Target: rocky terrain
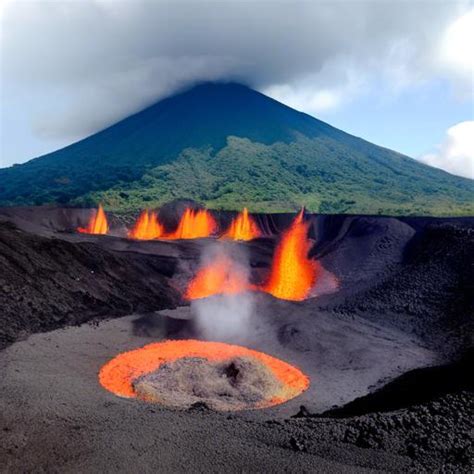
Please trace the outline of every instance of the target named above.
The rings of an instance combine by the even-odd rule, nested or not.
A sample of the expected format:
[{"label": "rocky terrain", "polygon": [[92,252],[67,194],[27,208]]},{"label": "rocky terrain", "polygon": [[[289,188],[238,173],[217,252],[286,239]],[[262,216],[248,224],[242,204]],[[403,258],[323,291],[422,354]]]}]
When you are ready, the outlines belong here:
[{"label": "rocky terrain", "polygon": [[[183,285],[194,271],[207,241],[135,242],[122,238],[125,221],[116,218],[111,237],[73,234],[80,210],[0,210],[0,329],[2,385],[0,391],[1,472],[23,472],[31,470],[82,472],[145,470],[231,472],[272,470],[277,471],[364,472],[369,469],[397,472],[423,471],[472,472],[473,384],[469,376],[472,360],[474,256],[473,219],[441,219],[352,216],[310,216],[315,244],[310,254],[338,279],[338,290],[301,302],[283,302],[266,295],[255,295],[255,314],[248,322],[249,330],[233,342],[274,355],[301,368],[312,379],[309,391],[282,405],[261,410],[219,414],[201,402],[186,410],[173,410],[140,401],[120,398],[104,390],[96,380],[99,368],[118,353],[166,338],[204,338],[192,322],[194,307],[181,299]],[[271,236],[240,246],[248,252],[251,269],[256,278],[267,271],[276,239]],[[292,216],[258,216],[261,227],[275,232],[285,227]]]},{"label": "rocky terrain", "polygon": [[145,257],[139,254],[111,252],[101,247],[87,242],[75,244],[59,239],[52,239],[25,233],[9,223],[0,223],[0,263],[2,270],[0,277],[0,304],[1,308],[0,348],[29,334],[74,324],[80,324],[97,318],[124,315],[135,311],[168,308],[175,306],[180,299],[180,294],[171,286],[170,278],[176,266],[176,259],[155,256]]}]

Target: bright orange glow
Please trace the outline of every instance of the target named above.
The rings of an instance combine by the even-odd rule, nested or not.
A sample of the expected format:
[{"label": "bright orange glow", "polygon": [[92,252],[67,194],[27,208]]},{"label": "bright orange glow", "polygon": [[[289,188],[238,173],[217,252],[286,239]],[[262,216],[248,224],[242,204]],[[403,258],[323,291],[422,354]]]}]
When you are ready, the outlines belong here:
[{"label": "bright orange glow", "polygon": [[244,208],[242,212],[232,221],[230,226],[226,233],[223,236],[223,238],[227,238],[235,240],[248,241],[257,238],[261,236],[261,232],[257,224],[253,218],[249,214],[247,208]]},{"label": "bright orange glow", "polygon": [[311,243],[307,237],[308,229],[308,224],[303,221],[303,209],[294,220],[289,229],[283,233],[281,240],[276,248],[268,281],[261,289],[280,299],[299,301],[305,299],[316,282],[319,265],[317,262],[308,258],[308,253],[311,247]]},{"label": "bright orange glow", "polygon": [[186,299],[197,299],[206,297],[217,294],[235,294],[240,293],[249,289],[245,272],[233,260],[226,256],[220,255],[215,258],[210,264],[201,268],[188,286],[185,295]]},{"label": "bright orange glow", "polygon": [[147,240],[159,238],[164,235],[164,227],[158,220],[157,214],[152,211],[144,210],[140,215],[138,219],[135,224],[134,228],[128,233],[128,237],[131,238],[141,240]]},{"label": "bright orange glow", "polygon": [[162,364],[180,359],[193,357],[206,359],[214,362],[225,361],[237,357],[251,357],[266,365],[282,385],[281,390],[271,398],[260,402],[258,409],[282,403],[300,394],[309,387],[309,378],[298,369],[280,360],[261,352],[255,351],[244,347],[216,342],[209,342],[193,340],[172,340],[149,344],[141,348],[119,354],[100,369],[99,376],[100,384],[106,389],[118,396],[129,398],[137,396],[133,387],[134,380],[141,376],[157,370]]},{"label": "bright orange glow", "polygon": [[106,216],[101,204],[100,203],[98,209],[91,218],[86,228],[80,227],[77,228],[77,231],[81,233],[96,234],[107,234],[109,230]]},{"label": "bright orange glow", "polygon": [[165,238],[172,239],[191,239],[208,237],[217,231],[217,224],[211,213],[206,210],[193,210],[188,207],[182,216],[176,231],[166,235]]}]

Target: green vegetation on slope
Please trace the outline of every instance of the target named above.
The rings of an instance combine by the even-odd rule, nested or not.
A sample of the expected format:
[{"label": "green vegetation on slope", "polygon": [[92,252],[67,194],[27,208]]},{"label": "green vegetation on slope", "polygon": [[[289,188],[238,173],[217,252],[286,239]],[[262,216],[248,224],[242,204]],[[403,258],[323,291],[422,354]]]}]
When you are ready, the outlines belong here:
[{"label": "green vegetation on slope", "polygon": [[[74,200],[72,204],[90,206],[102,201],[109,209],[126,212],[146,207],[157,207],[175,198],[189,198],[201,202],[211,208],[237,210],[245,206],[255,212],[290,212],[304,205],[311,211],[326,213],[355,213],[405,215],[411,214],[428,215],[472,215],[474,210],[473,189],[469,181],[426,167],[423,179],[419,177],[420,163],[386,149],[378,148],[378,160],[359,151],[350,153],[346,147],[327,137],[312,139],[300,136],[294,143],[266,145],[235,137],[229,137],[227,145],[216,154],[210,149],[185,149],[176,161],[150,169],[140,180],[119,183],[104,191],[90,193]],[[452,186],[460,182],[462,186]]]}]

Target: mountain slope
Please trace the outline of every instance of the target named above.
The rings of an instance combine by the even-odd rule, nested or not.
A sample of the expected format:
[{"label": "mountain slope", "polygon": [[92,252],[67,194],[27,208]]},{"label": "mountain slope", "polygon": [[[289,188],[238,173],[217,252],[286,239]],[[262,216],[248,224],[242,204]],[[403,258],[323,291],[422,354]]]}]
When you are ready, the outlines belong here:
[{"label": "mountain slope", "polygon": [[0,204],[39,204],[55,202],[90,206],[99,200],[115,210],[133,210],[146,206],[155,206],[174,198],[193,198],[214,207],[238,208],[245,204],[255,210],[270,211],[288,211],[305,203],[313,211],[336,212],[446,214],[472,214],[474,198],[472,182],[426,166],[400,154],[377,146],[348,134],[314,118],[294,110],[242,85],[217,83],[205,83],[164,100],[96,134],[70,146],[20,165],[0,171]]}]

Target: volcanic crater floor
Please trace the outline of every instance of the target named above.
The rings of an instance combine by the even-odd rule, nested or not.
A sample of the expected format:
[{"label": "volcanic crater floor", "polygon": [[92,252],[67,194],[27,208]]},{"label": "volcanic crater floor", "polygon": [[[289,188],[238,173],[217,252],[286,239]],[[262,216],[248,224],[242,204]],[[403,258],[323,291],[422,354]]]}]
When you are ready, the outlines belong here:
[{"label": "volcanic crater floor", "polygon": [[[255,318],[250,322],[246,336],[233,337],[233,342],[277,358],[302,370],[310,378],[310,386],[304,393],[282,405],[265,410],[267,416],[287,416],[295,413],[302,403],[312,412],[321,412],[335,405],[341,405],[366,394],[381,381],[391,379],[413,368],[434,364],[437,360],[435,354],[421,346],[415,337],[408,337],[399,331],[383,329],[365,321],[354,322],[352,318],[338,318],[333,315],[313,314],[309,305],[297,304],[299,314],[294,314],[293,303],[266,300],[257,306]],[[9,392],[15,397],[20,391],[40,400],[50,384],[55,387],[54,397],[48,396],[44,400],[51,408],[73,395],[78,398],[77,403],[85,396],[103,400],[121,400],[100,386],[98,375],[101,367],[120,353],[140,348],[150,343],[166,340],[168,336],[165,323],[175,316],[179,318],[192,317],[192,307],[184,307],[145,315],[133,315],[103,322],[96,325],[87,324],[31,336],[28,340],[16,343],[0,353],[0,365],[5,375],[2,388],[2,401]],[[167,376],[161,373],[161,384],[176,384],[173,389],[186,391],[181,375],[208,376],[221,367],[206,365],[194,371],[181,360],[166,368]],[[263,378],[262,383],[271,385],[272,381],[254,362],[254,367],[245,367],[246,371]],[[135,382],[142,392],[159,374],[159,370]],[[194,394],[193,402],[206,401],[207,396]],[[168,376],[171,368],[178,379]],[[182,331],[186,337],[189,329],[185,326]],[[236,359],[239,365],[245,364],[243,359]],[[175,400],[170,399],[170,404],[181,405]],[[180,332],[175,332],[172,337],[180,338]],[[290,323],[288,314],[293,314]],[[287,324],[281,324],[283,318]]]},{"label": "volcanic crater floor", "polygon": [[[296,365],[303,363],[312,383],[308,391],[284,404],[271,408],[241,412],[235,428],[238,434],[232,433],[236,418],[227,420],[217,413],[206,410],[196,416],[192,410],[178,412],[135,399],[120,398],[104,389],[99,383],[98,374],[102,366],[120,352],[138,348],[158,339],[156,331],[151,338],[134,335],[138,315],[133,315],[93,325],[89,324],[31,336],[28,340],[16,343],[0,353],[0,370],[3,375],[0,402],[3,424],[9,431],[9,449],[13,449],[22,463],[12,463],[8,470],[18,468],[33,468],[38,460],[48,469],[58,465],[58,458],[51,465],[40,451],[52,448],[57,439],[69,439],[68,448],[57,455],[65,471],[70,467],[96,471],[101,467],[109,471],[115,467],[121,471],[134,468],[133,460],[145,452],[149,466],[162,466],[166,463],[169,469],[188,470],[194,465],[203,466],[203,459],[193,460],[193,456],[213,456],[196,440],[208,437],[222,439],[219,457],[223,451],[234,451],[227,462],[241,452],[251,451],[253,455],[263,456],[260,461],[244,462],[240,459],[236,465],[254,469],[265,469],[264,459],[272,463],[277,461],[291,470],[291,464],[283,449],[277,454],[261,440],[258,448],[249,448],[260,420],[279,419],[295,414],[301,404],[307,404],[311,410],[323,410],[338,401],[348,401],[367,392],[369,386],[392,371],[380,372],[380,363],[375,373],[371,368],[376,357],[398,357],[404,369],[413,366],[415,356],[421,357],[421,364],[432,360],[432,355],[405,341],[393,341],[394,334],[390,334],[390,341],[381,337],[374,353],[364,355],[359,347],[342,361],[340,353],[328,355],[322,361],[317,359],[325,350],[317,343],[315,352],[297,353],[280,345],[276,334],[259,344],[258,349],[264,350]],[[312,470],[325,466],[329,471],[337,469],[337,465],[308,456],[297,465]],[[123,465],[123,454],[119,453],[124,444],[130,444],[129,460]],[[213,403],[201,392],[194,401],[202,400],[212,408]],[[155,381],[146,378],[139,383],[139,390],[147,390],[146,384]],[[163,452],[177,449],[179,453],[174,460]],[[106,458],[98,459],[100,447],[105,445]],[[337,367],[327,368],[328,359],[337,362]],[[73,456],[80,457],[80,465],[73,463]],[[89,451],[94,453],[94,460],[87,460]],[[178,394],[169,403],[177,405]],[[233,397],[231,403],[235,405],[240,397]],[[386,353],[387,345],[393,350],[391,355]],[[33,454],[31,450],[35,444],[38,451]],[[215,471],[216,466],[210,463],[208,467]],[[40,440],[45,434],[49,433],[46,440]],[[165,378],[162,383],[172,383]]]},{"label": "volcanic crater floor", "polygon": [[[190,397],[189,382],[168,377],[170,369],[187,379],[192,368],[181,360],[136,381],[135,389],[147,391],[154,385],[152,392],[156,394],[172,385],[173,391],[182,383],[189,385],[168,399],[170,405],[181,409],[169,409],[158,403],[150,403],[134,398],[121,398],[104,389],[99,383],[98,374],[103,365],[119,353],[139,348],[166,336],[166,327],[162,319],[174,315],[169,309],[161,314],[133,315],[103,322],[97,325],[88,324],[30,336],[27,340],[15,343],[0,353],[0,371],[4,374],[0,394],[0,405],[3,429],[9,436],[3,448],[11,454],[5,471],[12,472],[34,469],[38,461],[44,469],[55,471],[60,464],[62,471],[130,471],[140,465],[148,469],[188,471],[197,467],[215,472],[224,468],[232,472],[242,470],[261,471],[276,463],[279,471],[307,470],[321,472],[365,472],[360,466],[377,469],[380,462],[397,470],[413,465],[408,457],[384,451],[372,451],[344,443],[346,428],[344,422],[331,421],[323,427],[308,425],[317,421],[291,420],[303,404],[308,411],[323,411],[336,403],[341,404],[371,391],[381,379],[393,377],[415,366],[433,363],[435,355],[395,331],[385,332],[372,325],[358,327],[360,341],[370,339],[372,349],[368,352],[356,343],[345,349],[346,341],[334,341],[347,333],[347,322],[341,321],[341,330],[327,327],[326,317],[313,317],[314,334],[320,334],[312,348],[289,336],[300,333],[286,330],[274,333],[264,322],[253,336],[254,343],[247,339],[248,345],[276,356],[305,370],[312,383],[307,391],[283,404],[268,408],[224,414],[212,409],[234,409],[239,402],[257,401],[262,394],[248,391],[233,395],[224,407],[222,397],[216,396],[210,372],[228,370],[233,364],[250,371],[253,379],[260,377],[258,385],[272,391],[274,380],[250,366],[248,360],[236,359],[230,364],[209,366],[197,373],[207,379]],[[338,433],[332,444],[321,437],[330,427]],[[56,446],[60,439],[68,439],[67,448],[58,452]],[[275,302],[289,315],[291,303]],[[191,309],[186,307],[175,310],[180,318]],[[318,448],[311,453],[310,440],[318,441]],[[315,437],[310,432],[323,428]],[[47,454],[51,449],[54,454],[50,460]],[[220,440],[217,445],[206,440]],[[191,363],[201,365],[195,357]]]},{"label": "volcanic crater floor", "polygon": [[[472,384],[466,383],[468,369],[455,361],[472,346],[472,303],[466,296],[472,280],[473,222],[454,224],[352,216],[314,217],[316,234],[321,236],[315,254],[341,284],[339,291],[302,302],[281,301],[262,293],[252,294],[252,315],[231,335],[212,319],[212,309],[221,304],[216,296],[180,307],[179,278],[188,278],[206,242],[132,242],[119,237],[86,237],[49,230],[34,235],[11,226],[0,226],[0,256],[7,276],[0,286],[3,307],[0,360],[0,455],[2,472],[190,472],[269,472],[366,472],[370,470],[403,471],[472,471]],[[100,369],[120,354],[170,339],[180,341],[193,339],[234,344],[272,356],[302,371],[311,384],[299,395],[280,404],[258,409],[216,412],[224,394],[233,404],[265,397],[273,390],[270,380],[241,357],[206,365],[196,357],[171,363],[134,380],[135,389],[158,395],[153,401],[118,396],[100,385]],[[273,249],[271,240],[247,244],[253,270],[266,270]],[[176,391],[176,373],[187,382],[178,387],[185,402],[171,408],[157,402],[164,389]],[[234,392],[237,370],[257,379],[261,392]],[[226,375],[228,386],[215,388],[215,372]],[[206,384],[187,384],[189,371],[206,380]],[[64,282],[64,268],[68,268],[69,281]],[[235,307],[245,301],[236,296]]]}]

